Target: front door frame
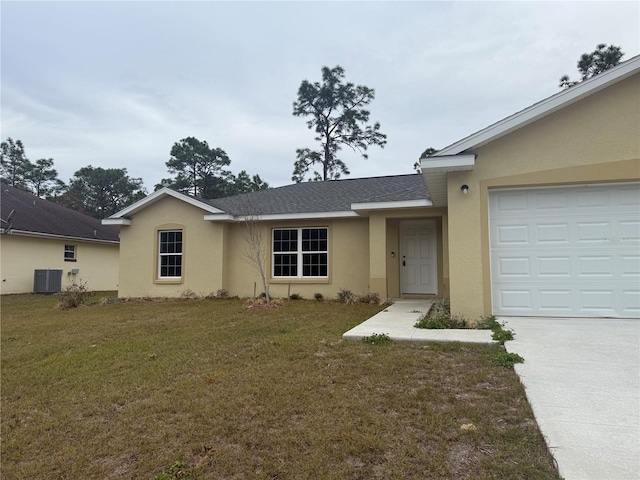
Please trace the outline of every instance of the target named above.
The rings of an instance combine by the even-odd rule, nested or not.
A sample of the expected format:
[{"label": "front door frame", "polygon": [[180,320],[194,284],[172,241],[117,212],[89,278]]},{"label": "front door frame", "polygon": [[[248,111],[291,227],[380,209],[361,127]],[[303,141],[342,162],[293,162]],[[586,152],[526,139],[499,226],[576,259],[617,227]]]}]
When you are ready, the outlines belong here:
[{"label": "front door frame", "polygon": [[[401,295],[438,295],[439,291],[438,276],[438,252],[437,225],[435,219],[423,219],[419,220],[402,220],[399,224],[399,250],[400,254],[399,263],[399,283]],[[432,244],[428,247],[432,249],[432,265],[431,282],[434,288],[430,291],[424,292],[407,292],[404,267],[403,263],[405,260],[406,251],[405,240],[406,228],[413,225],[427,225],[431,233]]]}]

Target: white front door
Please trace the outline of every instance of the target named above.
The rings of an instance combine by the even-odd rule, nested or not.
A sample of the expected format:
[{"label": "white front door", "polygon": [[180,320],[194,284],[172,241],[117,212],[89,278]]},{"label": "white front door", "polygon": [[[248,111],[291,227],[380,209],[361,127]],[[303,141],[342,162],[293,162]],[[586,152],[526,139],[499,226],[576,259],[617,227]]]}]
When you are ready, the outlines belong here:
[{"label": "white front door", "polygon": [[401,288],[403,294],[437,294],[437,248],[435,221],[430,220],[426,221],[412,221],[402,222],[400,226],[400,250]]}]

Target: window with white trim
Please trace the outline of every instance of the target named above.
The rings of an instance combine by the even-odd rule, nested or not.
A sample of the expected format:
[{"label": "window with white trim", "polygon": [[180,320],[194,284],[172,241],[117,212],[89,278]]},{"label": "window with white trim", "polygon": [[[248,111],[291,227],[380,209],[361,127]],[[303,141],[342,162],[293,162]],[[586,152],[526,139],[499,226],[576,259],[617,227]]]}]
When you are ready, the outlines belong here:
[{"label": "window with white trim", "polygon": [[77,260],[76,255],[76,246],[74,245],[65,245],[64,248],[64,261],[69,261],[74,262]]},{"label": "window with white trim", "polygon": [[159,231],[159,242],[158,277],[161,279],[178,279],[182,277],[183,241],[183,234],[182,230],[168,230],[164,231]]},{"label": "window with white trim", "polygon": [[328,278],[328,227],[315,227],[308,228],[273,229],[272,234],[272,278]]}]

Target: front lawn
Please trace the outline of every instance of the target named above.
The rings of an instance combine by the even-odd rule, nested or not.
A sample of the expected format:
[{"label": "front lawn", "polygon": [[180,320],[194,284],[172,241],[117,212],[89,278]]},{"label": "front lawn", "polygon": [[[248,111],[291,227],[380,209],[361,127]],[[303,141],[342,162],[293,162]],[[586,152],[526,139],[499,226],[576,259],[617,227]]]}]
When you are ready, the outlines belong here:
[{"label": "front lawn", "polygon": [[5,479],[99,478],[152,479],[172,470],[175,478],[212,479],[553,479],[558,476],[514,371],[490,363],[499,346],[399,343],[376,345],[341,340],[341,334],[377,312],[380,307],[363,304],[345,305],[332,302],[292,301],[274,310],[246,310],[240,300],[207,300],[139,301],[93,305],[72,310],[55,310],[56,297],[14,295],[2,297],[1,342],[1,477]]}]

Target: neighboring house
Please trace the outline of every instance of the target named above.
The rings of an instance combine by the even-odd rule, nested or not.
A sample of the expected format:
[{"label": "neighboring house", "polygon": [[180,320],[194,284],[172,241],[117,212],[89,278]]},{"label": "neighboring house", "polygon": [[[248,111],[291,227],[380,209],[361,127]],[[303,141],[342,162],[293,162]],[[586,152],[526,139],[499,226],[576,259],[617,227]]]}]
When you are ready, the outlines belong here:
[{"label": "neighboring house", "polygon": [[43,275],[51,275],[51,285],[55,286],[55,271],[63,271],[59,287],[63,288],[73,283],[85,283],[90,290],[114,290],[118,289],[119,228],[102,225],[100,220],[61,206],[0,182],[0,216],[2,220],[0,235],[0,292],[4,294],[33,292],[36,270],[49,272],[38,272],[38,290],[42,287]]},{"label": "neighboring house", "polygon": [[538,103],[445,148],[422,162],[422,174],[303,183],[216,200],[201,200],[163,188],[102,222],[121,225],[120,296],[177,296],[186,291],[207,294],[223,288],[234,295],[249,296],[261,280],[246,260],[245,221],[258,222],[265,235],[266,268],[272,296],[285,296],[289,290],[311,299],[316,292],[332,298],[342,287],[357,293],[377,292],[382,298],[412,296],[449,296],[453,312],[474,320],[482,315],[640,317],[640,56],[635,58]]}]

